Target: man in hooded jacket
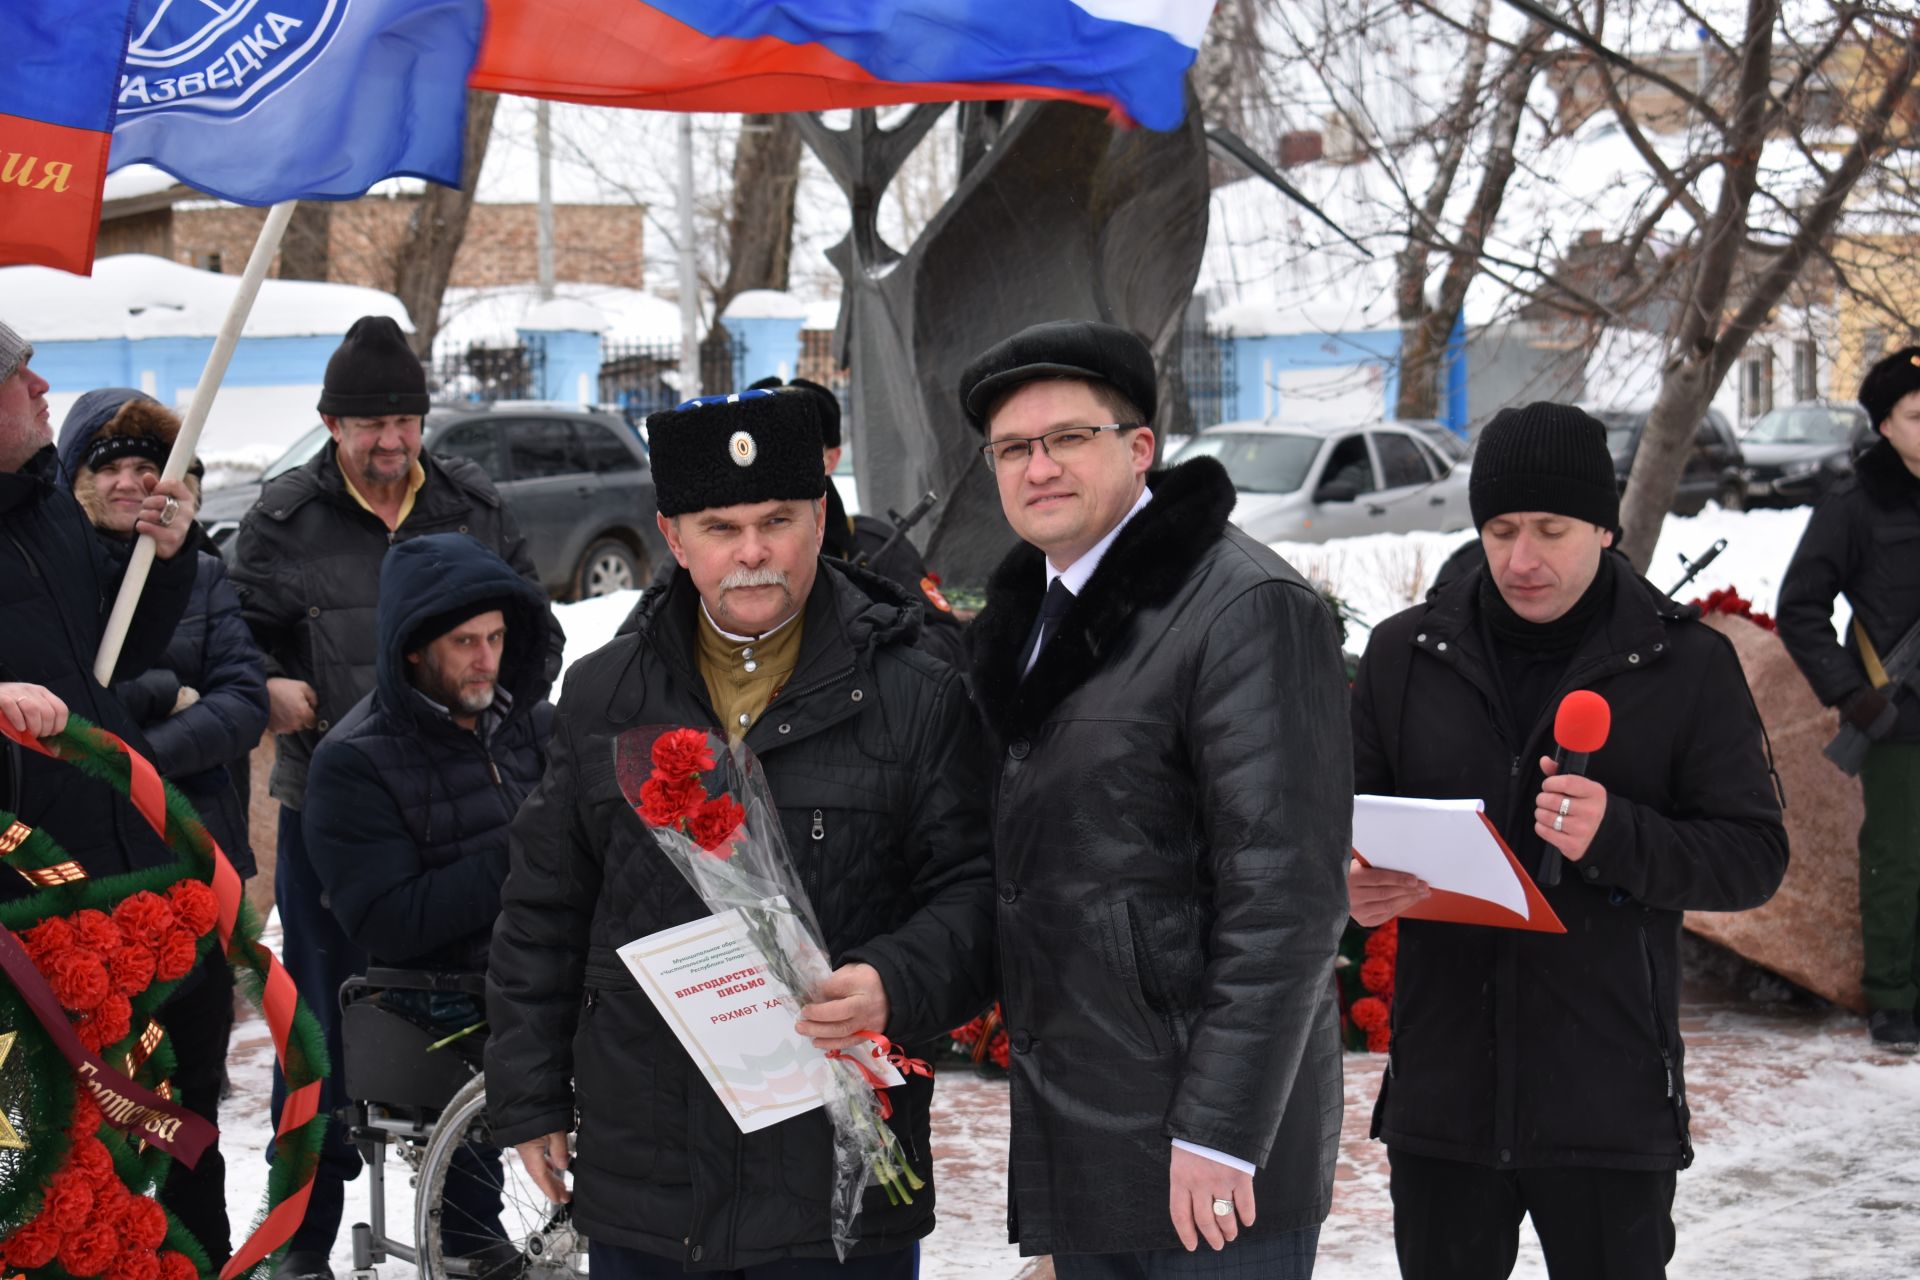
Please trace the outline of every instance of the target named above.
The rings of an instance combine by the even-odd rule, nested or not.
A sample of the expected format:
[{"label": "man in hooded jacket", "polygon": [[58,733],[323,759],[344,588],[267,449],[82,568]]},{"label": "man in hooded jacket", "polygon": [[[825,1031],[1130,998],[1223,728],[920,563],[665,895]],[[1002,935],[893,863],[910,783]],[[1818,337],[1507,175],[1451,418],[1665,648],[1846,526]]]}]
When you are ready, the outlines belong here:
[{"label": "man in hooded jacket", "polygon": [[700,1272],[741,1279],[904,1280],[914,1274],[915,1244],[934,1224],[928,1123],[932,1080],[915,1074],[889,1092],[892,1128],[910,1165],[929,1185],[899,1205],[876,1187],[865,1192],[848,1263],[838,1264],[831,1234],[832,1128],[820,1110],[744,1135],[615,952],[626,943],[709,914],[620,790],[615,743],[627,731],[696,726],[740,742],[757,756],[776,803],[788,852],[815,911],[835,970],[798,1025],[821,1048],[854,1047],[865,1030],[906,1046],[924,1044],[978,1013],[987,1001],[991,922],[978,739],[959,674],[914,647],[920,617],[902,592],[877,578],[819,557],[825,485],[816,408],[805,394],[783,389],[692,402],[649,419],[661,528],[682,569],[648,593],[626,632],[571,667],[557,712],[547,772],[516,818],[488,978],[487,1106],[494,1138],[518,1146],[522,1163],[590,1238],[594,1280],[635,1280]]}]

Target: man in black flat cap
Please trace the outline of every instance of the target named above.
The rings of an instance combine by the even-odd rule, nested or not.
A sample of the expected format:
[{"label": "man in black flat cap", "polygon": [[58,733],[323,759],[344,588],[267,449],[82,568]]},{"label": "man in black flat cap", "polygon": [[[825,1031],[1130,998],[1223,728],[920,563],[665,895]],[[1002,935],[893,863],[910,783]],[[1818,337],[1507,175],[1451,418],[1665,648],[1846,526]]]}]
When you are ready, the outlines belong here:
[{"label": "man in black flat cap", "polygon": [[[1779,633],[1816,694],[1872,739],[1860,776],[1866,813],[1859,836],[1861,917],[1864,948],[1863,988],[1869,1007],[1869,1035],[1875,1046],[1903,1054],[1920,1050],[1920,802],[1920,695],[1886,665],[1902,640],[1920,626],[1920,346],[1908,346],[1878,361],[1862,382],[1859,398],[1881,438],[1856,461],[1854,475],[1824,498],[1810,520],[1783,581],[1778,608]],[[1843,645],[1834,637],[1833,601],[1844,594],[1853,612]]]},{"label": "man in black flat cap", "polygon": [[[988,1001],[992,927],[981,742],[959,673],[916,648],[920,611],[892,584],[820,557],[825,494],[817,405],[807,392],[784,388],[693,401],[648,419],[660,527],[680,568],[648,591],[618,637],[571,667],[557,712],[546,773],[511,827],[508,877],[489,962],[486,1073],[491,1136],[518,1148],[523,1166],[589,1237],[593,1280],[648,1280],[697,1272],[723,1280],[912,1280],[919,1239],[933,1229],[933,1190],[897,1205],[878,1187],[867,1188],[847,1262],[836,1261],[829,1216],[834,1136],[819,1110],[744,1135],[614,952],[630,941],[709,914],[621,795],[614,769],[615,740],[638,726],[698,726],[743,742],[758,758],[775,797],[788,851],[813,903],[835,971],[797,1025],[822,1048],[850,1047],[867,1030],[911,1047],[975,1016]],[[890,1089],[891,1124],[914,1171],[930,1179],[930,1078]]]},{"label": "man in black flat cap", "polygon": [[1151,476],[1156,379],[1150,351],[1135,334],[1105,323],[1072,321],[1035,325],[983,353],[964,371],[959,392],[1013,530],[1024,539],[991,577],[986,608],[971,627],[975,692],[997,744],[994,833],[1003,996],[1012,1049],[1011,1233],[1024,1254],[1051,1253],[1061,1280],[1152,1280],[1175,1276],[1309,1277],[1330,1197],[1342,1103],[1341,1048],[1330,972],[1345,919],[1351,807],[1346,688],[1335,622],[1319,596],[1290,566],[1227,522],[1236,496],[1223,468],[1206,458]]},{"label": "man in black flat cap", "polygon": [[[283,958],[303,997],[326,1029],[330,1056],[340,1062],[337,990],[367,962],[323,902],[323,887],[306,852],[302,819],[309,762],[318,740],[375,686],[379,651],[376,617],[381,562],[393,543],[425,534],[466,533],[537,584],[524,538],[487,475],[470,459],[436,459],[421,449],[422,418],[430,406],[424,371],[393,318],[369,315],[355,322],[327,364],[318,410],[333,439],[307,463],[268,482],[237,531],[231,575],[246,621],[267,658],[270,730],[278,736],[269,792],[280,802],[275,893],[284,929]],[[360,1157],[336,1127],[330,1129],[306,1215],[275,1275],[281,1280],[331,1280],[328,1258],[343,1206],[345,1181],[357,1175]],[[323,1085],[321,1115],[342,1105],[335,1075]],[[275,1110],[281,1101],[282,1081],[275,1072]]]}]

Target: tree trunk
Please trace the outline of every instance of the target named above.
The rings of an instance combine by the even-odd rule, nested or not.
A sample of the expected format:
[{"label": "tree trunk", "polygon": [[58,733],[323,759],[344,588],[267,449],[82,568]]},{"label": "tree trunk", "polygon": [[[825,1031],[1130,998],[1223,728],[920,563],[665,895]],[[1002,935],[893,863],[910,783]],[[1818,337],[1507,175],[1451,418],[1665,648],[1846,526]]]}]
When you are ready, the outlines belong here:
[{"label": "tree trunk", "polygon": [[498,95],[490,92],[468,91],[462,186],[456,189],[429,183],[416,207],[397,258],[394,291],[406,307],[414,325],[412,347],[423,360],[428,357],[439,328],[442,299],[452,272],[453,262],[463,240],[477,182],[484,161]]},{"label": "tree trunk", "polygon": [[330,238],[333,201],[303,200],[297,204],[283,239],[280,251],[278,277],[288,280],[327,281],[330,269]]},{"label": "tree trunk", "polygon": [[801,143],[792,114],[745,114],[737,139],[732,174],[732,193],[728,232],[728,273],[715,299],[715,316],[721,315],[732,298],[749,289],[788,289]]}]

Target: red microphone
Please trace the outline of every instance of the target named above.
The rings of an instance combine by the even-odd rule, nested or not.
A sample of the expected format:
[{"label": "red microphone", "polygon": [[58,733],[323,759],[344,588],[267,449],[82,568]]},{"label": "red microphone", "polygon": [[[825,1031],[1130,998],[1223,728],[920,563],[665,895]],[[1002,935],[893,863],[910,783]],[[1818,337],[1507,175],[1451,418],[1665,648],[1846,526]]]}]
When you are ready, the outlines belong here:
[{"label": "red microphone", "polygon": [[[1590,690],[1577,690],[1565,696],[1558,707],[1554,720],[1555,760],[1562,775],[1585,776],[1589,756],[1604,746],[1610,733],[1611,708],[1604,698]],[[1564,857],[1549,843],[1544,850],[1537,879],[1543,885],[1559,884]]]}]

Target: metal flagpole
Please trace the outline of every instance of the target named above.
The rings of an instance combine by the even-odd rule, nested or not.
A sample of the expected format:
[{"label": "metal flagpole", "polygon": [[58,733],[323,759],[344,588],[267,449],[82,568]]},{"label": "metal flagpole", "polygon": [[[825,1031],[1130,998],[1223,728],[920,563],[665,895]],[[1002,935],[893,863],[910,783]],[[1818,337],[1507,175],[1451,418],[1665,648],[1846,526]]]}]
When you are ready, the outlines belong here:
[{"label": "metal flagpole", "polygon": [[695,231],[693,179],[693,132],[691,115],[683,114],[679,120],[678,155],[678,216],[680,303],[682,326],[681,371],[682,399],[692,399],[701,395],[698,338],[698,290],[694,241]]},{"label": "metal flagpole", "polygon": [[[183,478],[191,464],[204,423],[268,267],[277,252],[297,201],[287,200],[272,206],[264,223],[162,473],[163,481]],[[149,534],[137,539],[94,664],[94,675],[101,685],[107,684],[118,659],[155,555],[156,545]]]}]

